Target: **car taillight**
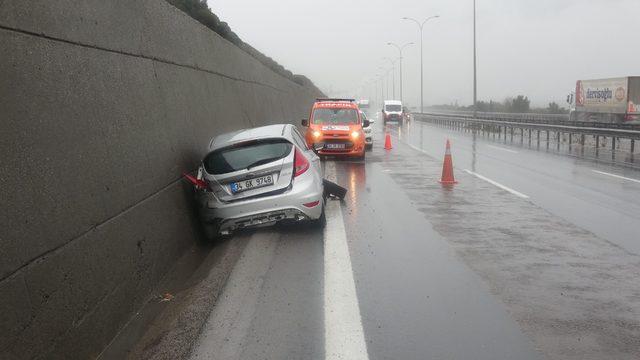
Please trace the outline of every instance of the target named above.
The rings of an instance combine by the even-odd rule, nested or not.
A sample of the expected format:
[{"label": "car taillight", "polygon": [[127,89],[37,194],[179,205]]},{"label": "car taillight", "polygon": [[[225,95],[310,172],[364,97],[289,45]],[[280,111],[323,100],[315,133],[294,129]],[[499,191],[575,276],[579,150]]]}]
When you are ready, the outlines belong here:
[{"label": "car taillight", "polygon": [[311,202],[303,204],[304,206],[308,208],[312,208],[318,205],[319,205],[320,201],[319,200],[317,201]]},{"label": "car taillight", "polygon": [[302,174],[308,170],[310,165],[308,160],[300,150],[296,147],[295,149],[294,158],[294,178]]}]

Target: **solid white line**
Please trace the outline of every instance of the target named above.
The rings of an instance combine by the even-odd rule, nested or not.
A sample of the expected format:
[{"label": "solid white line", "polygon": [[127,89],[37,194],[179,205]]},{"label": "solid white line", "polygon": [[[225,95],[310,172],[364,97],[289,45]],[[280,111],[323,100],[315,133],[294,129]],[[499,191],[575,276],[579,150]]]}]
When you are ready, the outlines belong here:
[{"label": "solid white line", "polygon": [[529,199],[529,196],[503,185],[495,181],[478,174],[467,169],[464,170],[464,171],[474,176],[491,184],[511,193],[515,195],[524,199]]},{"label": "solid white line", "polygon": [[617,178],[621,179],[638,183],[640,183],[640,180],[626,177],[618,175],[600,171],[596,170],[591,170],[594,172],[600,174]]},{"label": "solid white line", "polygon": [[221,295],[214,306],[191,354],[191,360],[242,360],[242,352],[247,343],[246,338],[250,331],[260,296],[260,292],[276,252],[279,235],[275,233],[268,233],[264,236],[252,236],[241,257],[233,269]]},{"label": "solid white line", "polygon": [[426,154],[426,150],[425,152],[424,150],[417,147],[407,142],[406,144],[410,147],[415,150]]},{"label": "solid white line", "polygon": [[487,145],[488,147],[503,151],[504,151],[517,154],[518,152],[516,151],[504,148],[492,145]]},{"label": "solid white line", "polygon": [[[353,273],[340,202],[333,200],[329,200],[326,206],[327,223],[324,232],[324,310],[325,344],[325,359],[335,360],[342,359],[367,360],[368,356]],[[333,163],[328,163],[327,169],[329,173],[335,169]]]}]

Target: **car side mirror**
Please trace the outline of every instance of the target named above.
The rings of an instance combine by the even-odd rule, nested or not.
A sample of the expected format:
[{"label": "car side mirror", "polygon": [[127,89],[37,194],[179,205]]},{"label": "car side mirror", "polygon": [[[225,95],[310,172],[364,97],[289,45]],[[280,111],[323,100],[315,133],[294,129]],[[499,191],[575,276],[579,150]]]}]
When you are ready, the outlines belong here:
[{"label": "car side mirror", "polygon": [[370,119],[368,120],[370,124],[374,124],[375,122],[375,120],[374,119]]},{"label": "car side mirror", "polygon": [[301,122],[301,125],[304,127],[308,127],[309,125],[309,121],[307,119],[303,119]]},{"label": "car side mirror", "polygon": [[370,120],[363,120],[363,122],[362,126],[365,127],[369,127],[371,123]]}]

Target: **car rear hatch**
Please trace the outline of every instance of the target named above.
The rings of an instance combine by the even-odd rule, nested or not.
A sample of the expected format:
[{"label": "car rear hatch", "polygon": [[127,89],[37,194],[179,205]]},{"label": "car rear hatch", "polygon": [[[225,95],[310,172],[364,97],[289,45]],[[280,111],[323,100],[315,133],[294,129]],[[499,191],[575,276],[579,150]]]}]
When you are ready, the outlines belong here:
[{"label": "car rear hatch", "polygon": [[285,191],[291,185],[294,157],[293,145],[284,138],[252,140],[215,150],[207,155],[203,161],[203,166],[205,170],[205,179],[208,183],[210,188],[219,200],[229,202],[275,194]]}]

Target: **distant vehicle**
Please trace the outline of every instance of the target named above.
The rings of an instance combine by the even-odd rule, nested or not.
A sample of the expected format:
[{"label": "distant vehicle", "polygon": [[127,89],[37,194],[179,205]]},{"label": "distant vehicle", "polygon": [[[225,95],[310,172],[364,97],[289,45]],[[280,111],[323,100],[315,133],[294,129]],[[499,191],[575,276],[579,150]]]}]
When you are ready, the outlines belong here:
[{"label": "distant vehicle", "polygon": [[307,127],[306,137],[305,138],[308,145],[316,150],[319,155],[328,155],[348,157],[353,157],[364,160],[365,156],[365,135],[362,127],[369,127],[369,121],[362,119],[360,111],[355,101],[351,99],[318,99],[313,105],[308,120],[302,120],[302,125]]},{"label": "distant vehicle", "polygon": [[620,78],[615,78],[591,80],[577,80],[575,93],[568,94],[567,101],[570,105],[570,119],[576,121],[587,121],[615,123],[637,122],[640,118],[640,77],[624,77]]},{"label": "distant vehicle", "polygon": [[401,123],[403,120],[403,111],[402,102],[397,100],[385,100],[383,105],[382,114],[383,120],[385,125],[390,121],[395,121]]},{"label": "distant vehicle", "polygon": [[370,100],[366,99],[362,99],[357,101],[357,106],[358,104],[359,108],[365,112],[370,108]]},{"label": "distant vehicle", "polygon": [[365,136],[365,148],[369,150],[372,149],[373,145],[372,129],[372,125],[375,121],[372,119],[368,119],[366,113],[363,111],[361,111],[361,116],[363,120],[363,122],[367,119],[369,123],[368,125],[370,126],[363,127],[363,129]]},{"label": "distant vehicle", "polygon": [[403,109],[402,113],[403,119],[406,123],[407,122],[411,120],[411,113],[408,107],[404,106]]},{"label": "distant vehicle", "polygon": [[320,226],[324,224],[324,206],[322,169],[318,156],[306,146],[304,139],[294,125],[282,124],[261,127],[224,134],[216,137],[210,142],[207,154],[202,161],[195,178],[187,176],[194,185],[201,219],[207,238],[213,239],[221,235],[228,235],[239,229],[261,226],[266,226],[285,221],[295,222],[302,221],[310,221]]}]

